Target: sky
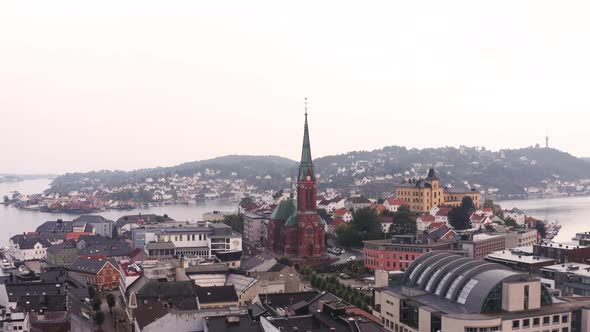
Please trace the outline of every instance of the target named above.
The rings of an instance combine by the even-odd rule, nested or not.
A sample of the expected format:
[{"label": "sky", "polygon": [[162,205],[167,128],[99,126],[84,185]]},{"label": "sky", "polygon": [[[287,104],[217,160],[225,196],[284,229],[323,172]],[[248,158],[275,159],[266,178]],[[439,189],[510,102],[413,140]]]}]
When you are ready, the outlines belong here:
[{"label": "sky", "polygon": [[0,173],[57,173],[106,169],[131,169],[171,165],[230,154],[277,155],[298,160],[301,150],[305,97],[309,99],[309,123],[313,157],[397,145],[410,147],[479,146],[494,150],[543,144],[548,131],[551,146],[578,156],[590,156],[588,124],[590,104],[590,45],[588,41],[590,5],[588,1],[234,1],[54,1],[0,1]]}]

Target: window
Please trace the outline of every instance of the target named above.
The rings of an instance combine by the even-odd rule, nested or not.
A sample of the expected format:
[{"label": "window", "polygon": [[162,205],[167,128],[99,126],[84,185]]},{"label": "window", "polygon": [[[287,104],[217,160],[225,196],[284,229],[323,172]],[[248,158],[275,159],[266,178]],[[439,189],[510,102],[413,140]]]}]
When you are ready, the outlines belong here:
[{"label": "window", "polygon": [[518,320],[513,320],[512,323],[512,327],[513,331],[515,329],[519,329],[520,327],[520,321]]},{"label": "window", "polygon": [[533,318],[533,327],[538,327],[540,324],[540,318]]},{"label": "window", "polygon": [[569,316],[567,315],[563,315],[562,318],[562,323],[567,323],[569,319]]},{"label": "window", "polygon": [[529,287],[530,286],[526,285],[524,287],[524,309],[527,310],[529,309]]},{"label": "window", "polygon": [[559,324],[560,322],[560,317],[559,315],[555,315],[554,314],[552,323],[555,324]]},{"label": "window", "polygon": [[523,328],[527,328],[530,327],[530,319],[523,319],[522,324]]},{"label": "window", "polygon": [[543,316],[543,325],[549,325],[550,323],[550,318],[549,316],[545,316],[544,318]]}]

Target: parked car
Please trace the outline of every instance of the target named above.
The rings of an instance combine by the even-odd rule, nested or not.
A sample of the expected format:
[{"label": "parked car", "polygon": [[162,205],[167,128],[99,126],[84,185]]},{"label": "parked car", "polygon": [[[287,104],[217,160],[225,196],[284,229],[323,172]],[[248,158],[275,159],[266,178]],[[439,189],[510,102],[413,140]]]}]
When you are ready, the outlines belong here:
[{"label": "parked car", "polygon": [[343,254],[345,254],[346,253],[344,249],[340,249],[340,253]]},{"label": "parked car", "polygon": [[356,256],[351,256],[347,258],[347,260],[348,262],[353,261],[357,260],[356,259]]},{"label": "parked car", "polygon": [[345,273],[341,273],[339,276],[339,278],[344,279],[351,279],[351,275],[350,277],[349,275]]}]

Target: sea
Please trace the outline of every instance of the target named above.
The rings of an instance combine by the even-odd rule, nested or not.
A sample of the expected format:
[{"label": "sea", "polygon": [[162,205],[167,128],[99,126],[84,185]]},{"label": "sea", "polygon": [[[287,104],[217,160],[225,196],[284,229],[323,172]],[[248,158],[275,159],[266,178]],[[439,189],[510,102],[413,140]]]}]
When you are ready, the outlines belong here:
[{"label": "sea", "polygon": [[[558,198],[552,198],[498,201],[504,210],[516,207],[524,211],[527,215],[550,222],[557,222],[562,226],[554,241],[563,242],[569,242],[576,232],[590,231],[590,197],[562,197]],[[35,230],[37,226],[46,221],[59,219],[68,220],[74,219],[80,215],[21,210],[10,206],[0,205],[0,246],[6,246],[10,237],[14,235]],[[202,205],[193,204],[185,205],[169,205],[136,209],[127,211],[111,210],[96,213],[115,221],[121,216],[140,213],[145,214],[152,213],[161,215],[166,214],[175,220],[184,221],[195,221],[202,220],[202,213],[214,211],[237,212],[237,204],[219,201],[208,201]],[[51,179],[37,179],[8,183],[0,183],[0,199],[5,195],[9,195],[13,190],[25,194],[40,193],[49,187]]]},{"label": "sea", "polygon": [[[156,214],[161,215],[166,214],[170,217],[178,221],[197,221],[202,220],[203,213],[214,211],[231,212],[237,213],[237,203],[232,203],[211,200],[201,204],[192,203],[187,205],[168,205],[134,209],[132,210],[110,210],[94,213],[115,221],[125,215],[140,214]],[[11,206],[0,205],[0,246],[7,246],[10,237],[20,233],[34,231],[42,222],[60,219],[65,220],[73,220],[80,215],[74,214],[54,213],[22,210]],[[10,196],[12,191],[17,191],[23,194],[27,194],[40,193],[49,188],[51,181],[50,179],[37,179],[35,180],[27,180],[19,182],[0,183],[0,199],[6,195]]]}]

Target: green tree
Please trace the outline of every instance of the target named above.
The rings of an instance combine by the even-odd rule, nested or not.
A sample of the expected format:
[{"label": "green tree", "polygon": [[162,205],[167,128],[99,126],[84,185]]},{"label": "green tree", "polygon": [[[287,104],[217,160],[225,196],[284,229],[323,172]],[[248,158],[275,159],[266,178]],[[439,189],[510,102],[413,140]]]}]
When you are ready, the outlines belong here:
[{"label": "green tree", "polygon": [[371,240],[378,239],[382,238],[382,228],[380,220],[376,210],[369,207],[365,207],[367,208],[357,209],[353,214],[353,220],[351,224],[354,230],[358,232],[363,240]]},{"label": "green tree", "polygon": [[252,197],[246,196],[247,197],[243,197],[240,202],[240,205],[249,205],[254,203],[254,201]]},{"label": "green tree", "polygon": [[97,296],[95,296],[92,301],[92,306],[95,311],[100,311],[100,308],[102,303],[101,299]]},{"label": "green tree", "polygon": [[535,228],[539,233],[542,238],[545,238],[547,234],[546,233],[546,227],[544,222],[540,220],[537,220],[535,226]]},{"label": "green tree", "polygon": [[457,230],[461,230],[470,229],[471,227],[470,217],[471,213],[475,211],[475,206],[474,206],[472,198],[468,196],[463,197],[461,205],[459,207],[455,207],[450,211],[448,215],[450,224]]},{"label": "green tree", "polygon": [[291,261],[286,257],[280,257],[277,261],[281,264],[288,266],[292,265],[291,264]]},{"label": "green tree", "polygon": [[518,225],[515,220],[509,217],[508,217],[504,220],[504,224],[509,227],[518,227]]},{"label": "green tree", "polygon": [[99,326],[100,326],[104,323],[105,317],[104,313],[100,311],[99,311],[95,313],[94,318],[95,323]]},{"label": "green tree", "polygon": [[8,203],[10,200],[8,196],[6,194],[3,198],[4,203]]},{"label": "green tree", "polygon": [[93,286],[89,286],[88,289],[89,298],[91,299],[95,299],[94,298],[96,294],[96,291],[94,287]]},{"label": "green tree", "polygon": [[486,226],[485,224],[485,229],[488,231],[493,232],[495,231],[495,227],[493,225],[489,224],[487,224]]},{"label": "green tree", "polygon": [[416,234],[417,230],[415,215],[410,210],[409,206],[405,205],[402,205],[397,212],[393,213],[393,222],[388,232],[394,235]]},{"label": "green tree", "polygon": [[359,233],[354,229],[352,225],[345,224],[337,227],[335,232],[336,232],[338,243],[343,246],[348,247],[354,247],[362,245],[362,239]]},{"label": "green tree", "polygon": [[488,208],[493,209],[494,207],[494,205],[493,200],[489,199],[486,199],[483,205],[483,208]]},{"label": "green tree", "polygon": [[115,296],[111,293],[110,293],[108,294],[107,294],[106,298],[109,309],[109,310],[112,314],[112,308],[115,306],[116,302]]},{"label": "green tree", "polygon": [[224,217],[224,221],[223,222],[227,225],[228,225],[235,231],[241,234],[243,233],[243,229],[244,225],[243,220],[241,215],[233,214],[232,215],[228,215]]}]

